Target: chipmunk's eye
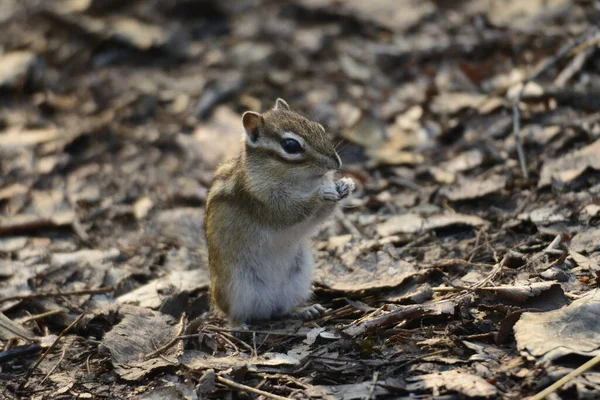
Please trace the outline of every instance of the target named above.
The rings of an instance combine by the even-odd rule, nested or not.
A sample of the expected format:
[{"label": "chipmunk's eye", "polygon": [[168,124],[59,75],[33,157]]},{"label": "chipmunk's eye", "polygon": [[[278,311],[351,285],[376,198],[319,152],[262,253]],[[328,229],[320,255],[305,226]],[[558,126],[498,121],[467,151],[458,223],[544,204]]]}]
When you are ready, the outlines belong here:
[{"label": "chipmunk's eye", "polygon": [[304,150],[300,143],[297,141],[293,139],[288,138],[281,141],[281,145],[285,152],[289,154],[295,154],[302,153]]}]

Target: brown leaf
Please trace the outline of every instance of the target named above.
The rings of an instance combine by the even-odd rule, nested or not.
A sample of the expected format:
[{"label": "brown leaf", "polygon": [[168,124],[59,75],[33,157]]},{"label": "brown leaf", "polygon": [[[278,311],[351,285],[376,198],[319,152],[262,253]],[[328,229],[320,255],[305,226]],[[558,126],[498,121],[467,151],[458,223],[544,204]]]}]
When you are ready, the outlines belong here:
[{"label": "brown leaf", "polygon": [[5,340],[9,340],[13,338],[18,338],[25,339],[31,341],[35,340],[35,335],[29,330],[25,328],[20,324],[13,321],[0,312],[0,339]]},{"label": "brown leaf", "polygon": [[378,225],[376,229],[378,234],[383,237],[401,233],[414,234],[442,228],[446,228],[452,226],[464,226],[477,227],[487,225],[487,222],[479,217],[470,215],[456,214],[435,215],[428,217],[422,217],[417,214],[405,214],[398,216],[393,216],[383,223]]},{"label": "brown leaf", "polygon": [[526,285],[511,285],[492,287],[484,287],[476,289],[476,292],[483,297],[487,298],[491,302],[495,304],[499,302],[511,305],[518,305],[525,308],[533,308],[547,311],[556,309],[562,307],[567,304],[562,287],[558,282],[539,282]]},{"label": "brown leaf", "polygon": [[516,285],[492,287],[484,287],[476,289],[476,292],[481,294],[486,293],[492,294],[497,297],[514,301],[518,303],[521,303],[526,301],[533,297],[537,296],[544,291],[549,290],[556,287],[561,288],[560,284],[553,282],[541,282],[537,283],[533,283],[529,285]]},{"label": "brown leaf", "polygon": [[193,135],[199,145],[197,148],[203,161],[214,168],[219,162],[232,157],[239,152],[241,145],[240,137],[242,130],[241,121],[241,117],[227,106],[219,106],[214,111],[210,120],[205,123],[200,124]]},{"label": "brown leaf", "polygon": [[[179,329],[174,319],[167,315],[144,308],[131,306],[122,306],[119,311],[124,319],[105,335],[101,345],[111,353],[111,359],[117,373],[125,380],[138,380],[155,369],[171,365],[173,363],[163,358],[157,357],[144,361],[144,356],[151,353],[174,338],[178,333]],[[167,358],[173,357],[177,352],[176,345],[162,353]]]},{"label": "brown leaf", "polygon": [[421,154],[405,151],[398,150],[392,147],[382,146],[382,147],[369,151],[368,154],[371,159],[368,164],[369,169],[381,166],[408,165],[418,165],[424,162],[424,158]]},{"label": "brown leaf", "polygon": [[575,301],[567,307],[543,313],[524,313],[514,327],[518,350],[527,351],[537,357],[541,357],[543,361],[553,360],[571,354],[576,354],[589,357],[600,354],[600,303],[600,293],[596,290],[588,295]]},{"label": "brown leaf", "polygon": [[440,388],[444,388],[448,391],[455,391],[469,397],[480,397],[487,398],[497,396],[498,393],[496,388],[481,377],[455,370],[441,372],[436,374],[431,374],[406,378],[410,383],[406,386],[406,390],[419,392],[427,390],[432,390],[436,393]]},{"label": "brown leaf", "polygon": [[501,191],[506,185],[507,180],[505,176],[499,175],[494,175],[490,177],[471,179],[464,179],[457,185],[450,187],[445,187],[440,190],[440,194],[452,201],[460,201],[476,199]]},{"label": "brown leaf", "polygon": [[576,233],[572,240],[570,244],[570,248],[577,252],[584,252],[589,254],[596,251],[600,250],[600,228],[593,228]]},{"label": "brown leaf", "polygon": [[597,262],[581,254],[570,248],[569,250],[569,254],[577,264],[580,267],[593,271],[600,271],[600,267]]},{"label": "brown leaf", "polygon": [[444,92],[435,97],[430,105],[432,111],[438,114],[448,114],[450,115],[455,114],[460,111],[467,108],[472,108],[476,109],[482,105],[488,98],[488,96],[476,93],[464,92]]},{"label": "brown leaf", "polygon": [[[7,89],[16,90],[20,89],[27,84],[27,80],[31,75],[32,69],[34,69],[39,62],[35,54],[27,51],[17,51],[6,53],[0,56],[0,88]],[[0,138],[0,148],[2,145],[2,141]]]},{"label": "brown leaf", "polygon": [[148,308],[156,308],[160,307],[164,299],[164,293],[175,291],[178,293],[191,292],[208,288],[210,280],[208,272],[204,269],[195,269],[187,271],[173,271],[164,277],[156,279],[136,289],[117,298],[117,302],[123,304],[134,304]]},{"label": "brown leaf", "polygon": [[471,170],[479,166],[483,163],[484,159],[484,155],[481,151],[477,149],[466,151],[455,157],[439,165],[439,168],[451,172],[462,172]]},{"label": "brown leaf", "polygon": [[579,177],[586,169],[600,170],[600,138],[593,143],[583,148],[568,154],[558,159],[552,160],[546,160],[543,165],[538,184],[540,188],[551,184],[553,180],[563,183],[567,183]]},{"label": "brown leaf", "polygon": [[346,15],[359,18],[366,21],[373,22],[385,28],[395,31],[407,29],[435,10],[433,4],[416,0],[406,0],[401,9],[397,7],[397,3],[393,0],[380,0],[375,4],[368,4],[359,0],[347,0],[343,2],[337,3],[325,0],[301,0],[301,4],[305,7],[310,9],[317,10],[323,9],[339,15]]},{"label": "brown leaf", "polygon": [[0,217],[0,235],[13,234],[38,230],[64,227],[71,226],[75,219],[75,213],[69,210],[67,211],[58,212],[47,218],[29,214],[22,214],[9,217]]},{"label": "brown leaf", "polygon": [[55,140],[59,137],[59,131],[55,128],[45,128],[47,129],[24,130],[13,130],[0,135],[0,148],[31,146]]},{"label": "brown leaf", "polygon": [[343,272],[337,272],[338,266],[334,263],[329,263],[320,268],[315,271],[314,281],[330,289],[347,293],[358,292],[373,289],[391,288],[399,285],[408,278],[416,275],[420,275],[416,268],[412,264],[402,260],[395,260],[385,253],[381,252],[375,257],[372,255],[356,261],[354,270],[350,273],[345,268]]},{"label": "brown leaf", "polygon": [[195,370],[203,370],[209,368],[219,370],[223,370],[235,367],[244,367],[255,368],[261,366],[267,367],[284,366],[294,366],[299,364],[299,361],[293,357],[279,353],[265,353],[257,357],[251,357],[243,352],[235,355],[219,356],[213,356],[200,351],[187,351],[179,357],[179,361],[188,368]]}]

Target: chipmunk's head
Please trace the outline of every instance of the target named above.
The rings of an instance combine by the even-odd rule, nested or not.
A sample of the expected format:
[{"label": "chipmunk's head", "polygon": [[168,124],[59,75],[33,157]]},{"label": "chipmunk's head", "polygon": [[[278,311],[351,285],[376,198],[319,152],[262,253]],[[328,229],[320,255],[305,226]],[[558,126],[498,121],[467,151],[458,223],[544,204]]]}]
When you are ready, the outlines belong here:
[{"label": "chipmunk's head", "polygon": [[283,99],[277,99],[274,108],[262,114],[249,111],[244,113],[242,119],[245,132],[246,153],[249,160],[260,163],[265,168],[271,171],[287,171],[296,178],[319,179],[329,172],[339,169],[342,163],[336,151],[323,126],[318,123],[311,121],[291,110],[288,104]]}]

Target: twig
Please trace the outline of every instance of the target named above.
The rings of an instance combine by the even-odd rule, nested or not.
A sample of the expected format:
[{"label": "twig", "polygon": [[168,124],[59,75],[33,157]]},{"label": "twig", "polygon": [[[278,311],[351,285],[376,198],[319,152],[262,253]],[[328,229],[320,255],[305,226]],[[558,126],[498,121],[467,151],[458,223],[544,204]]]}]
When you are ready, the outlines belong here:
[{"label": "twig", "polygon": [[19,385],[18,389],[20,390],[24,389],[25,385],[26,385],[28,380],[34,371],[47,356],[57,345],[62,338],[76,325],[81,321],[85,314],[82,314],[76,319],[68,326],[63,330],[52,344],[42,355],[31,368],[30,367],[25,376]]},{"label": "twig", "polygon": [[49,377],[56,369],[60,363],[61,363],[65,356],[66,352],[66,348],[64,348],[62,353],[58,361],[46,375],[38,385],[41,386]]},{"label": "twig", "polygon": [[267,392],[245,385],[238,383],[222,377],[217,375],[216,379],[217,381],[235,389],[245,391],[264,396],[264,397],[277,400],[288,400],[288,398],[277,395]]},{"label": "twig", "polygon": [[64,311],[60,309],[54,309],[56,310],[51,310],[41,314],[33,315],[22,320],[22,321],[19,322],[23,324],[30,322],[41,319],[58,314],[63,313]]},{"label": "twig", "polygon": [[181,336],[185,329],[185,318],[186,316],[184,312],[181,317],[179,322],[180,328],[178,334],[172,339],[165,344],[154,351],[144,356],[143,358],[147,360],[157,356],[171,347],[178,341],[179,341]]},{"label": "twig", "polygon": [[254,357],[258,357],[257,347],[256,342],[256,332],[254,332],[252,333],[253,341],[253,355]]},{"label": "twig", "polygon": [[94,289],[88,289],[68,291],[58,292],[51,292],[33,293],[25,295],[18,295],[0,298],[0,303],[9,302],[7,301],[24,300],[35,299],[51,297],[72,296],[84,295],[93,294],[99,294],[108,293],[114,291],[113,287],[109,286],[109,287],[98,288]]},{"label": "twig", "polygon": [[301,337],[305,338],[306,336],[305,334],[291,333],[287,332],[275,331],[253,330],[249,329],[238,329],[222,328],[214,326],[207,326],[210,330],[219,332],[240,333],[244,333],[253,334],[251,333],[262,334],[280,336],[297,337]]},{"label": "twig", "polygon": [[438,261],[433,264],[427,265],[422,266],[428,268],[436,268],[441,269],[449,267],[458,266],[466,266],[486,268],[493,268],[495,265],[480,263],[475,263],[461,259],[443,259]]},{"label": "twig", "polygon": [[241,352],[239,348],[233,343],[235,341],[243,345],[243,347],[244,347],[249,350],[252,355],[253,351],[253,348],[245,342],[235,337],[234,336],[224,332],[215,332],[216,334],[221,336],[224,341],[225,341],[231,346],[235,349],[236,353],[240,353]]},{"label": "twig", "polygon": [[471,263],[477,251],[480,246],[480,243],[481,235],[483,231],[483,229],[479,229],[477,232],[476,241],[474,247],[471,252],[467,261]]},{"label": "twig", "polygon": [[529,399],[530,400],[541,400],[550,394],[556,391],[566,383],[590,369],[596,365],[600,363],[600,353],[593,358],[565,376],[557,381],[553,384],[539,393]]},{"label": "twig", "polygon": [[562,240],[562,235],[560,234],[558,234],[548,246],[547,248],[550,249],[556,249],[561,244]]},{"label": "twig", "polygon": [[515,144],[519,159],[519,161],[524,179],[527,180],[529,179],[525,154],[523,147],[523,143],[522,138],[520,132],[520,118],[519,103],[525,86],[524,84],[519,93],[515,99],[513,103],[513,131],[515,138]]},{"label": "twig", "polygon": [[378,382],[379,373],[380,372],[376,371],[373,373],[373,377],[372,382],[370,387],[369,392],[365,398],[365,400],[370,400],[372,397]]}]

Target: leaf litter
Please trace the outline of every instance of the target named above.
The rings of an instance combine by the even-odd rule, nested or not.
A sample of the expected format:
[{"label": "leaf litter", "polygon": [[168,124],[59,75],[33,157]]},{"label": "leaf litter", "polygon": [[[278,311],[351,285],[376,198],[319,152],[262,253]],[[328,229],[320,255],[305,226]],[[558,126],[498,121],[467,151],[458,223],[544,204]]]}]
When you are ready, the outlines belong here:
[{"label": "leaf litter", "polygon": [[[287,398],[355,399],[372,398],[525,398],[549,386],[598,353],[596,296],[600,279],[600,204],[598,108],[593,100],[599,77],[594,64],[598,40],[593,25],[594,7],[589,2],[476,0],[446,4],[430,1],[364,3],[355,1],[232,2],[167,0],[156,4],[145,1],[126,3],[96,1],[30,2],[26,10],[13,0],[0,9],[2,30],[0,64],[0,262],[0,351],[2,396],[13,398],[79,397],[200,398],[242,397],[242,392]],[[345,170],[359,182],[359,194],[316,234],[315,300],[327,308],[322,318],[306,323],[289,319],[236,328],[210,313],[206,248],[202,228],[203,209],[214,166],[239,149],[241,111],[266,109],[278,96],[323,124],[338,143]],[[594,372],[586,371],[556,390],[564,398],[592,398],[600,384]]]}]

